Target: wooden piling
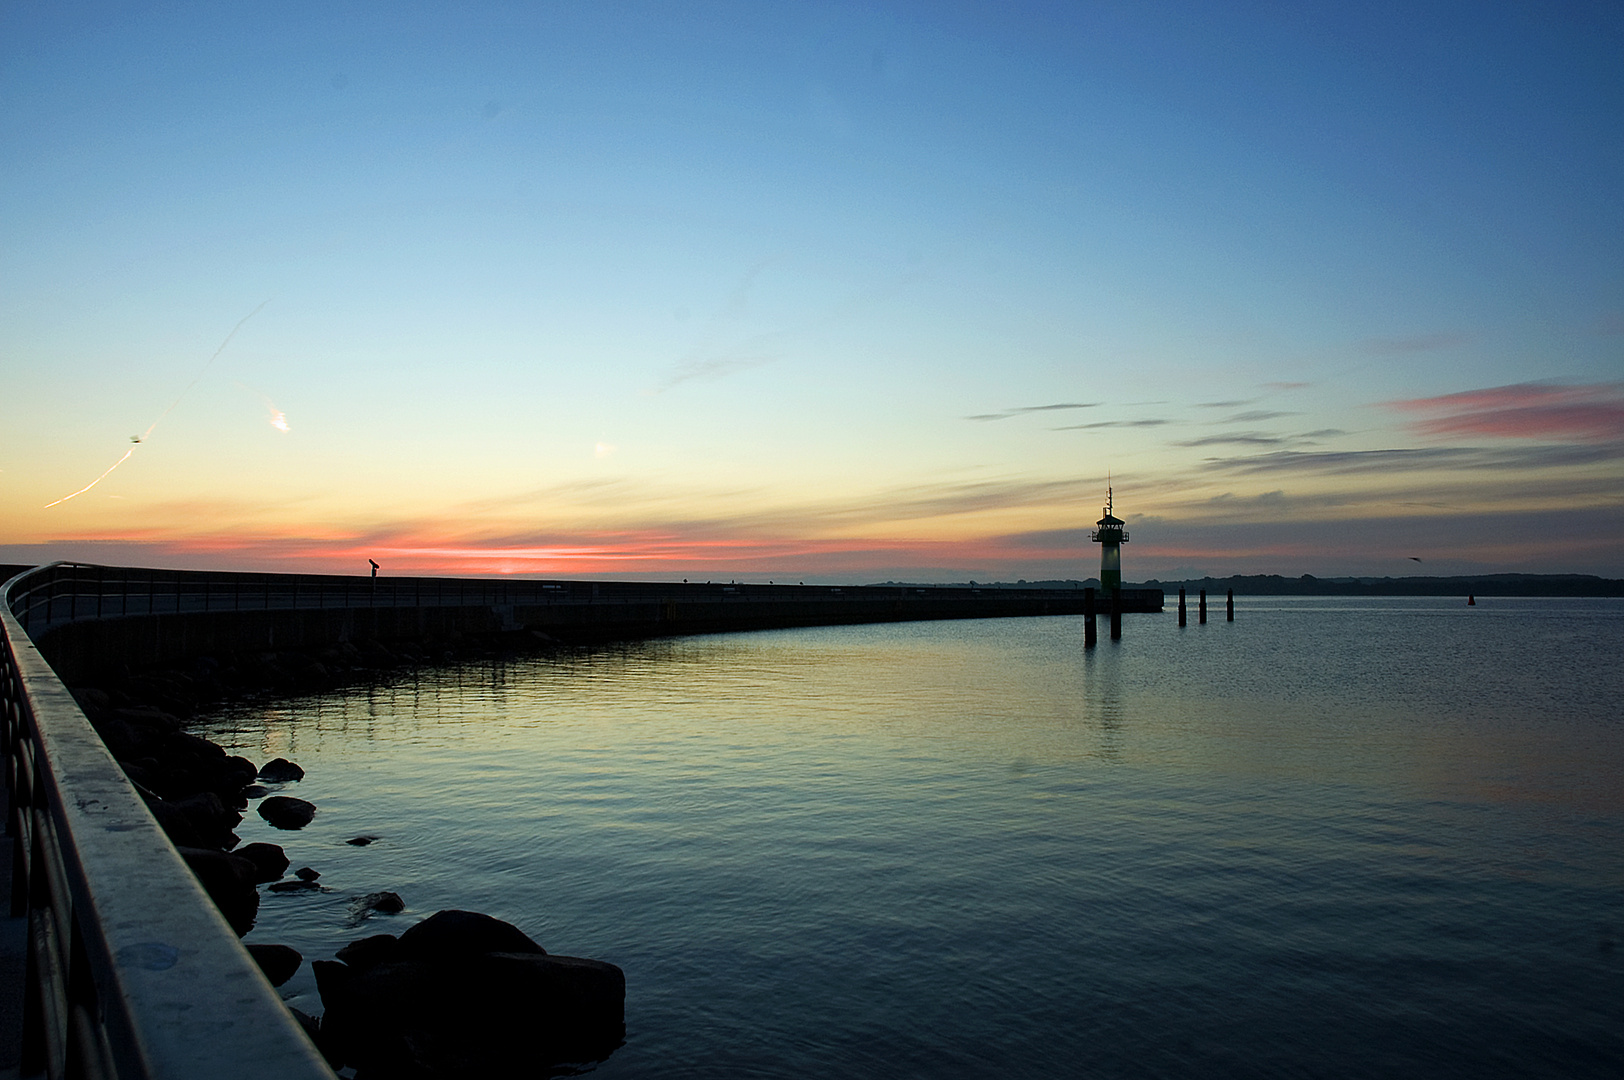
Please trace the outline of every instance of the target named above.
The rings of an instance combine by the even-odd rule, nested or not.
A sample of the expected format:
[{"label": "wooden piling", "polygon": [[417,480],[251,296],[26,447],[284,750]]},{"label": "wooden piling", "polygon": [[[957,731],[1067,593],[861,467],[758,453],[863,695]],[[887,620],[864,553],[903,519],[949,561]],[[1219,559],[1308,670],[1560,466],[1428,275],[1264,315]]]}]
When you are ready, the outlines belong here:
[{"label": "wooden piling", "polygon": [[1085,647],[1094,647],[1097,643],[1097,629],[1095,607],[1095,588],[1087,587],[1084,591],[1085,637]]},{"label": "wooden piling", "polygon": [[1227,591],[1226,606],[1226,621],[1230,622],[1234,622],[1234,596],[1232,588]]},{"label": "wooden piling", "polygon": [[1207,621],[1207,598],[1206,589],[1201,589],[1199,593],[1198,620],[1200,625],[1205,625]]},{"label": "wooden piling", "polygon": [[1111,637],[1113,641],[1121,639],[1121,589],[1114,586],[1111,592],[1111,610],[1110,614],[1111,624]]},{"label": "wooden piling", "polygon": [[1182,628],[1187,626],[1186,607],[1186,591],[1182,586],[1179,590],[1178,605],[1178,626]]}]

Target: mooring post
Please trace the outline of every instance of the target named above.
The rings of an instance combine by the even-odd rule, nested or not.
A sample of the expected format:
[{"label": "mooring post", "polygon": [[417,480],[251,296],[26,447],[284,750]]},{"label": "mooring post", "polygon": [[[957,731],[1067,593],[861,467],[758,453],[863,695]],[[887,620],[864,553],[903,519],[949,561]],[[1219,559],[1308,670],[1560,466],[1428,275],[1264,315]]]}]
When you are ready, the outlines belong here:
[{"label": "mooring post", "polygon": [[1114,586],[1111,591],[1111,640],[1121,640],[1121,589]]},{"label": "mooring post", "polygon": [[1226,619],[1230,622],[1234,622],[1234,599],[1233,588],[1228,590],[1226,601]]},{"label": "mooring post", "polygon": [[1187,625],[1186,610],[1186,591],[1182,586],[1179,590],[1178,603],[1178,626],[1182,628]]},{"label": "mooring post", "polygon": [[1207,621],[1207,600],[1206,589],[1201,589],[1199,595],[1198,620],[1200,624],[1204,625]]},{"label": "mooring post", "polygon": [[1085,637],[1085,647],[1094,647],[1097,642],[1097,630],[1095,606],[1095,589],[1087,586],[1084,591]]}]

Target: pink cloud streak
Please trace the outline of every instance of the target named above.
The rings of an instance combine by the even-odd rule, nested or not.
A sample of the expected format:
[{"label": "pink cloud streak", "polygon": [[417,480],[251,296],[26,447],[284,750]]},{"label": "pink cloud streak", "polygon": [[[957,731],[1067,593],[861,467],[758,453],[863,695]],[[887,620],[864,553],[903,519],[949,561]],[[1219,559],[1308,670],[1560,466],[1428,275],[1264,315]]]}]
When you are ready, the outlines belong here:
[{"label": "pink cloud streak", "polygon": [[1429,435],[1473,435],[1505,438],[1550,439],[1569,442],[1624,442],[1624,384],[1567,385],[1527,383],[1464,392],[1427,398],[1391,401],[1384,404],[1401,412],[1433,414],[1412,423],[1412,428]]}]

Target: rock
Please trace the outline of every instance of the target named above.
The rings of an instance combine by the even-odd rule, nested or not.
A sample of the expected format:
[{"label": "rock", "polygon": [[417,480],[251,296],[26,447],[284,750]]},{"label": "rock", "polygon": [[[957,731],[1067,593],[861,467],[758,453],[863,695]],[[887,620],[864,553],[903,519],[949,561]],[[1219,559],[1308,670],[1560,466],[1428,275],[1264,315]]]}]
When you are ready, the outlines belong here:
[{"label": "rock", "polygon": [[302,963],[302,954],[287,945],[248,943],[246,948],[273,987],[279,987],[289,980]]},{"label": "rock", "polygon": [[168,802],[169,807],[183,814],[203,842],[200,846],[230,848],[235,846],[237,838],[233,830],[242,820],[240,813],[226,807],[216,792],[206,791]]},{"label": "rock", "polygon": [[273,783],[294,782],[301,780],[305,774],[304,770],[299,765],[280,757],[267,763],[258,770],[258,779]]},{"label": "rock", "polygon": [[233,853],[239,856],[246,858],[256,866],[256,883],[274,882],[284,874],[289,864],[289,860],[280,846],[261,842],[256,842],[245,845]]},{"label": "rock", "polygon": [[288,1006],[289,1011],[309,1039],[319,1046],[320,1032],[320,1023],[318,1019],[292,1006]]},{"label": "rock", "polygon": [[399,659],[386,647],[374,639],[364,639],[358,646],[361,657],[367,664],[377,667],[390,667],[399,663]]},{"label": "rock", "polygon": [[400,937],[401,953],[412,959],[446,959],[498,952],[545,954],[545,950],[512,924],[481,913],[451,909],[441,911],[407,929]]},{"label": "rock", "polygon": [[112,715],[155,738],[159,738],[180,732],[183,723],[177,716],[152,706],[118,708],[112,711]]},{"label": "rock", "polygon": [[215,771],[217,790],[235,795],[239,793],[256,779],[258,770],[251,761],[240,756],[228,756]]},{"label": "rock", "polygon": [[340,949],[335,955],[353,970],[358,971],[365,970],[399,958],[398,937],[390,934],[379,934],[356,940]]},{"label": "rock", "polygon": [[376,836],[362,835],[350,839],[346,841],[347,844],[355,846],[367,846],[380,838]]},{"label": "rock", "polygon": [[139,756],[147,747],[149,743],[138,730],[126,722],[116,717],[102,717],[92,721],[92,725],[112,755],[121,762]]},{"label": "rock", "polygon": [[340,1000],[345,996],[354,972],[348,965],[336,961],[316,960],[311,965],[318,991],[324,1003],[334,1000]]},{"label": "rock", "polygon": [[309,891],[320,891],[321,887],[315,881],[293,880],[291,881],[276,881],[269,885],[270,891],[279,893]]},{"label": "rock", "polygon": [[[313,967],[326,1012],[321,1028],[322,1048],[334,1065],[354,1065],[359,1074],[386,1076],[477,1076],[550,1075],[555,1065],[603,1060],[624,1038],[624,975],[616,965],[589,959],[549,955],[511,924],[471,912],[440,912],[407,931],[396,943],[370,937],[345,948],[354,965],[318,961]],[[525,947],[520,951],[484,950],[491,941],[512,941]]]},{"label": "rock", "polygon": [[175,804],[143,792],[149,809],[172,844],[179,848],[205,848],[209,846],[198,832],[187,815]]},{"label": "rock", "polygon": [[394,914],[403,911],[405,907],[403,900],[397,893],[386,891],[367,894],[351,903],[350,914],[352,921],[358,922],[373,913]]},{"label": "rock", "polygon": [[473,963],[468,970],[473,982],[491,998],[489,1005],[499,1016],[505,1014],[513,1026],[522,1025],[527,1014],[539,1019],[543,1028],[552,1026],[554,1046],[567,1047],[563,1060],[589,1060],[606,1040],[611,1050],[624,1034],[625,974],[615,965],[594,959],[536,953],[492,953]]},{"label": "rock", "polygon": [[240,856],[210,849],[178,847],[179,852],[239,937],[252,929],[259,905],[259,895],[256,884],[257,869],[251,861]]},{"label": "rock", "polygon": [[319,872],[309,867],[302,867],[294,871],[296,877],[304,881],[310,882],[314,882],[321,876]]},{"label": "rock", "polygon": [[286,830],[300,829],[312,820],[316,812],[316,808],[313,804],[303,800],[285,796],[273,796],[265,799],[259,804],[258,813],[274,827]]},{"label": "rock", "polygon": [[156,797],[153,786],[156,781],[152,771],[138,763],[121,759],[119,762],[126,776],[144,797],[149,796]]},{"label": "rock", "polygon": [[87,715],[106,711],[112,709],[112,702],[110,696],[103,690],[96,688],[74,688],[70,692]]},{"label": "rock", "polygon": [[[202,737],[180,731],[174,731],[159,742],[158,747],[163,754],[176,760],[191,760],[210,765],[216,764],[228,757],[224,749]],[[121,716],[126,712],[121,710]]]},{"label": "rock", "polygon": [[270,789],[258,784],[250,784],[242,789],[239,795],[244,801],[262,798],[270,794]]}]

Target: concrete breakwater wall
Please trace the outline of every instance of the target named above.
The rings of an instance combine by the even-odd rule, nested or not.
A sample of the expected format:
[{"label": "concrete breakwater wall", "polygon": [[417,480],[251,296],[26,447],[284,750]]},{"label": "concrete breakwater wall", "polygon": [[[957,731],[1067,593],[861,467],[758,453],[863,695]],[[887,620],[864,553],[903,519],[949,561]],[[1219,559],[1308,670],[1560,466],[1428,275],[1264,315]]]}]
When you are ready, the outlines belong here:
[{"label": "concrete breakwater wall", "polygon": [[[760,584],[605,582],[496,579],[386,578],[186,572],[60,564],[36,572],[13,598],[13,609],[61,676],[71,683],[208,655],[283,650],[311,650],[363,640],[432,642],[531,631],[568,644],[730,631],[898,621],[1082,614],[1085,590],[983,587],[828,586]],[[1122,590],[1123,612],[1162,611],[1160,589]],[[1095,598],[1101,615],[1109,611],[1110,597]]]}]

